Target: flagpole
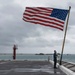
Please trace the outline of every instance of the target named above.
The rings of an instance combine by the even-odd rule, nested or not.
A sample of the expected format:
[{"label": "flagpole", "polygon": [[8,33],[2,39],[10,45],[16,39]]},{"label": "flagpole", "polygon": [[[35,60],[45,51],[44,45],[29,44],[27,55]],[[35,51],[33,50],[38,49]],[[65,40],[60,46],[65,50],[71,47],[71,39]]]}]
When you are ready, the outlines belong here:
[{"label": "flagpole", "polygon": [[59,64],[62,65],[62,59],[64,48],[66,36],[68,24],[70,12],[71,6],[69,6],[69,11],[66,24],[64,36],[62,47],[61,56],[60,55],[60,60]]}]

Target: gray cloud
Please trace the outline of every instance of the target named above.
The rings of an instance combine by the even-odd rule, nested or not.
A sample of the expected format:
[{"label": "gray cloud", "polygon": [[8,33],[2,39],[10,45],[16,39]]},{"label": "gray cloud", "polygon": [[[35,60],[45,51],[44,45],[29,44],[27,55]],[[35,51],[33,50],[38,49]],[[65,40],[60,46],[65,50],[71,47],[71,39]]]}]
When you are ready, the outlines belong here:
[{"label": "gray cloud", "polygon": [[[37,52],[41,52],[39,51],[41,50],[44,50],[45,48],[49,49],[47,51],[51,48],[56,48],[61,46],[63,37],[62,38],[63,32],[60,31],[59,33],[58,30],[43,26],[39,25],[37,25],[29,23],[23,21],[22,18],[24,10],[21,6],[22,4],[21,5],[17,3],[14,2],[14,0],[10,1],[11,0],[8,0],[8,3],[7,0],[3,1],[4,0],[0,0],[0,5],[1,3],[0,8],[0,49],[1,47],[0,51],[3,52],[3,50],[5,50],[6,48],[7,52],[11,52],[13,51],[9,49],[12,49],[13,44],[17,44],[19,46],[19,50],[21,53],[20,49],[29,49],[33,50],[34,47],[37,51],[37,47],[39,49],[41,49]],[[67,4],[67,5],[63,6],[62,5],[61,8],[66,7],[69,5],[72,5],[72,8],[70,16],[69,24],[68,29],[69,33],[69,37],[71,35],[71,38],[67,38],[66,43],[67,44],[72,43],[72,39],[73,41],[74,39],[73,35],[75,34],[74,32],[73,34],[74,28],[73,31],[72,30],[72,25],[73,27],[75,23],[74,20],[74,15],[75,11],[74,7],[75,5],[71,3],[68,3],[68,5],[67,2],[64,4]],[[37,4],[35,0],[36,6],[50,6],[52,2],[50,4],[49,1],[45,2],[42,2],[41,4],[41,0],[39,5],[38,1],[39,2],[38,0]],[[60,4],[59,6],[58,3],[59,3],[58,1],[56,5],[55,6],[54,2],[52,6],[54,7],[57,6],[55,7],[60,7]],[[26,3],[26,6],[29,6],[29,5],[30,4],[30,6],[32,6],[33,5],[33,2],[31,1],[32,3],[31,3],[27,4],[29,3]],[[48,38],[46,37],[47,35],[48,37]],[[70,33],[72,32],[72,33],[72,34]],[[64,0],[63,2],[64,3]]]}]

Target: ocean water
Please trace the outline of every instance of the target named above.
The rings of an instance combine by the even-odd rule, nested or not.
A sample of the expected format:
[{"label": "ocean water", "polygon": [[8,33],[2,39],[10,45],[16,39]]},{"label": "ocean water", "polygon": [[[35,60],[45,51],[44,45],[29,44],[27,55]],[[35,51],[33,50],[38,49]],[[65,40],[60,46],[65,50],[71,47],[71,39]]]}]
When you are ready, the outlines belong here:
[{"label": "ocean water", "polygon": [[68,62],[72,62],[75,63],[75,54],[64,54],[63,56],[63,60]]},{"label": "ocean water", "polygon": [[[50,55],[41,55],[29,54],[17,54],[16,56],[16,60],[48,60],[48,57],[51,57],[52,60],[52,56]],[[13,55],[11,54],[0,54],[0,60],[13,60]]]},{"label": "ocean water", "polygon": [[[16,60],[48,60],[48,58],[51,60],[53,60],[53,55],[41,55],[29,54],[17,54],[16,56]],[[62,60],[69,62],[71,62],[75,63],[75,54],[64,54]],[[11,54],[0,54],[0,60],[13,60],[13,55]],[[60,56],[59,55],[59,57],[60,57]]]}]

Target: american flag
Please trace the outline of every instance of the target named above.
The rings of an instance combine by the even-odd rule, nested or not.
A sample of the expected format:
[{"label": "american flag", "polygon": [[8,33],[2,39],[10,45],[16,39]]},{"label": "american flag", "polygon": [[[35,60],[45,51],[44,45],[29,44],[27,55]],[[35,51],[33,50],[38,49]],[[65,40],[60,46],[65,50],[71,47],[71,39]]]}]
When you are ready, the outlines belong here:
[{"label": "american flag", "polygon": [[68,13],[68,10],[60,9],[55,8],[43,7],[26,7],[26,8],[23,14],[23,19],[24,21],[33,23],[42,25],[51,27],[56,28],[63,31],[64,27],[65,20]]}]

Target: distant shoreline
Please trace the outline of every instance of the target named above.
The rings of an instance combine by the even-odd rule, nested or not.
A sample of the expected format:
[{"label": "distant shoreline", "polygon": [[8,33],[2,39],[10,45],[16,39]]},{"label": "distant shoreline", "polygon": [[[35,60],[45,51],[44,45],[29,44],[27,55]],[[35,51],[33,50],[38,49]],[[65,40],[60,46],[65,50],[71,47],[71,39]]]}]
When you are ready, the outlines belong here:
[{"label": "distant shoreline", "polygon": [[41,53],[37,54],[34,55],[54,55],[52,54],[48,54]]}]

